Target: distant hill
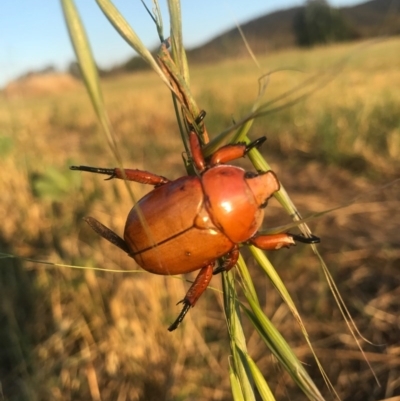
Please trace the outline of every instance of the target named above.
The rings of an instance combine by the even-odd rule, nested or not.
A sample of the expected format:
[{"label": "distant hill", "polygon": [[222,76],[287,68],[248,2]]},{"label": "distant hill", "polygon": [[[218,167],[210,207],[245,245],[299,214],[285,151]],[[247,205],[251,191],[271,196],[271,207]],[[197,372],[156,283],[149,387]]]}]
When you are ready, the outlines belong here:
[{"label": "distant hill", "polygon": [[355,27],[362,37],[373,37],[383,35],[400,35],[400,0],[373,0],[352,7],[342,8],[341,10],[347,18],[351,24]]},{"label": "distant hill", "polygon": [[[369,38],[384,35],[400,35],[400,0],[373,0],[355,6],[340,8],[342,14],[359,38]],[[295,7],[271,13],[243,24],[241,28],[252,49],[256,53],[264,53],[271,50],[297,46],[293,25],[295,16],[301,11],[303,7]],[[197,48],[188,51],[188,57],[193,62],[212,60],[232,57],[243,54],[246,50],[242,39],[236,27],[235,27]]]},{"label": "distant hill", "polygon": [[[373,0],[351,7],[344,7],[339,9],[359,39],[375,37],[382,35],[400,35],[400,0]],[[304,7],[295,7],[271,13],[240,25],[253,51],[258,54],[273,50],[296,46],[296,39],[293,27],[295,17]],[[243,55],[246,51],[243,41],[236,27],[233,28],[199,47],[187,51],[190,62],[211,62]],[[128,71],[146,68],[145,63],[137,57],[133,57],[125,63],[117,67],[113,72]]]},{"label": "distant hill", "polygon": [[[357,39],[363,39],[386,35],[400,35],[400,0],[373,0],[350,7],[345,7],[338,9]],[[292,7],[259,17],[241,25],[242,30],[253,52],[257,54],[262,54],[269,51],[297,46],[296,38],[294,30],[294,19],[305,7]],[[224,59],[242,57],[247,51],[237,27],[232,28],[199,47],[187,50],[188,59],[192,63],[205,63],[214,62]],[[60,77],[52,66],[36,71],[32,71],[10,83],[3,92],[9,96],[18,96],[22,93],[45,93],[76,84],[72,79],[67,82],[65,76]],[[148,69],[149,67],[140,57],[135,56],[125,62],[110,69],[98,69],[101,76],[115,75],[132,71]],[[76,62],[72,62],[68,69],[70,76],[80,79],[79,67]],[[55,83],[57,77],[58,82],[56,86]]]},{"label": "distant hill", "polygon": [[[296,7],[271,13],[250,21],[240,26],[248,42],[255,53],[263,53],[270,50],[296,46],[296,41],[293,26],[293,20],[302,7]],[[191,61],[204,61],[241,55],[246,51],[242,38],[237,28],[235,27],[230,30],[222,34],[203,45],[194,49],[188,50],[188,56]]]},{"label": "distant hill", "polygon": [[7,84],[1,93],[8,98],[20,98],[33,97],[64,92],[67,90],[74,89],[80,86],[81,84],[77,79],[73,78],[70,74],[53,71],[46,72],[41,72],[29,73],[22,77]]}]

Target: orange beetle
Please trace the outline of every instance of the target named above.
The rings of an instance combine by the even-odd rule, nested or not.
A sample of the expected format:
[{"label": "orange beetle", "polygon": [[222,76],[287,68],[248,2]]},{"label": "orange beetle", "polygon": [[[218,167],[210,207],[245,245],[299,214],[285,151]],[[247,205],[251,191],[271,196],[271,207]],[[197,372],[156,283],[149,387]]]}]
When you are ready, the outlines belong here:
[{"label": "orange beetle", "polygon": [[[189,135],[193,163],[197,172],[197,176],[185,176],[172,181],[162,176],[140,170],[126,169],[122,171],[118,168],[110,169],[81,166],[71,166],[71,170],[78,170],[110,175],[109,179],[118,178],[156,186],[153,190],[141,199],[131,210],[127,218],[124,233],[124,239],[92,217],[84,218],[94,231],[127,253],[143,268],[151,273],[164,275],[181,274],[201,269],[198,275],[181,302],[184,306],[178,317],[168,330],[172,331],[176,329],[190,308],[193,307],[210,282],[213,274],[230,270],[237,262],[239,255],[239,244],[244,242],[265,250],[272,250],[295,245],[295,240],[306,243],[318,243],[320,238],[313,236],[308,238],[288,233],[268,235],[257,235],[257,231],[261,226],[267,201],[281,186],[273,171],[253,173],[225,163],[244,156],[253,148],[260,146],[267,139],[263,137],[247,145],[242,143],[224,146],[219,149],[206,161],[203,156],[198,138],[195,132],[191,131]],[[224,256],[224,262],[213,271],[216,260]]]}]

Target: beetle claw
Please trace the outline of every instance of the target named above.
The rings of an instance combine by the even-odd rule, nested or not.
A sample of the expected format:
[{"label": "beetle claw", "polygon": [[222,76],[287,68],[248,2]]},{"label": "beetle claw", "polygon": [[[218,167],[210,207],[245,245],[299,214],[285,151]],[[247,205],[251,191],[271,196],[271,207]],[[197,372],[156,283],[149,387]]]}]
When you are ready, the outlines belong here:
[{"label": "beetle claw", "polygon": [[245,153],[247,154],[250,150],[254,148],[258,149],[266,140],[267,138],[264,136],[263,136],[248,144],[246,147]]},{"label": "beetle claw", "polygon": [[[198,116],[195,118],[194,123],[198,126],[202,123],[206,115],[206,114],[205,110],[201,110]],[[190,130],[193,131],[194,129],[194,128],[193,124],[189,123],[188,125]]]},{"label": "beetle claw", "polygon": [[218,274],[226,271],[225,267],[222,265],[220,266],[218,266],[215,270],[214,268],[213,275],[217,275]]},{"label": "beetle claw", "polygon": [[320,238],[312,234],[311,233],[309,237],[305,237],[304,235],[299,235],[288,233],[286,233],[290,236],[296,241],[301,242],[307,244],[311,244],[320,243]]},{"label": "beetle claw", "polygon": [[117,177],[115,176],[117,175],[113,174],[108,177],[103,180],[107,180],[105,181],[110,180]]},{"label": "beetle claw", "polygon": [[203,121],[206,115],[206,111],[205,110],[201,110],[198,116],[196,117],[195,122],[198,125]]},{"label": "beetle claw", "polygon": [[191,307],[191,304],[186,300],[184,299],[180,301],[177,304],[184,303],[184,307],[175,321],[175,322],[168,327],[168,331],[173,331],[177,328],[184,318],[187,313]]}]

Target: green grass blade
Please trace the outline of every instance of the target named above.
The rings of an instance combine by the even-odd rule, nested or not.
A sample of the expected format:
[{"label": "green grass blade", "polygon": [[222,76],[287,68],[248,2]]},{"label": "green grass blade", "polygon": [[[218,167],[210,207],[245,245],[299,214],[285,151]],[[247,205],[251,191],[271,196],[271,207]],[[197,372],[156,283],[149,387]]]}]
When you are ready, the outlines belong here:
[{"label": "green grass blade", "polygon": [[230,363],[229,365],[229,376],[231,387],[233,398],[234,401],[245,401],[245,399],[241,389],[240,383],[235,371],[234,367]]},{"label": "green grass blade", "polygon": [[253,299],[257,300],[257,294],[246,264],[241,254],[240,255],[237,264],[236,263],[237,270],[240,275],[240,280],[241,284],[244,288],[244,291],[250,294],[253,298]]},{"label": "green grass blade", "polygon": [[122,164],[115,142],[108,116],[105,109],[104,102],[99,80],[97,68],[93,56],[84,28],[73,0],[61,0],[61,2],[70,37],[81,71],[83,79],[94,109],[104,132],[109,145],[119,163]]},{"label": "green grass blade", "polygon": [[103,96],[100,88],[97,70],[88,40],[78,13],[73,1],[71,0],[61,0],[63,11],[71,41],[80,66],[83,79],[97,115],[99,116],[104,108]]},{"label": "green grass blade", "polygon": [[122,37],[152,68],[160,77],[167,86],[170,87],[168,80],[150,52],[146,47],[132,28],[111,1],[107,0],[95,0],[107,18]]},{"label": "green grass blade", "polygon": [[275,401],[275,398],[272,393],[269,386],[261,372],[251,357],[247,354],[245,354],[246,361],[255,383],[261,398],[264,401]]},{"label": "green grass blade", "polygon": [[244,307],[243,309],[262,338],[270,350],[283,366],[298,386],[310,400],[321,401],[324,399],[301,363],[297,358],[288,344],[282,336],[264,314],[255,300],[250,297],[247,299],[251,308],[251,311]]},{"label": "green grass blade", "polygon": [[183,43],[182,27],[181,6],[179,0],[168,0],[168,5],[170,18],[171,34],[170,38],[171,42],[172,52],[172,57],[177,65],[183,78],[188,86],[190,86],[189,71],[185,49]]},{"label": "green grass blade", "polygon": [[[254,257],[263,268],[277,289],[284,301],[286,302],[299,325],[315,359],[317,364],[326,383],[333,393],[336,393],[325,373],[313,349],[307,332],[301,320],[301,318],[286,288],[273,267],[262,251],[254,247],[250,247]],[[245,296],[255,313],[254,314],[252,322],[254,325],[254,320],[257,320],[256,329],[260,332],[258,325],[265,328],[265,332],[279,333],[275,328],[274,328],[265,315],[261,307],[250,276],[246,264],[239,259],[238,265],[238,269],[240,276],[240,282]],[[287,349],[282,346],[282,341],[278,341],[275,345],[271,345],[276,337],[272,334],[271,342],[266,344],[278,353],[283,355],[287,354]],[[283,363],[283,359],[278,358],[284,366],[287,371],[292,375],[288,367],[291,365]],[[311,385],[312,381],[307,375],[307,388]],[[264,316],[266,320],[258,319],[259,316]],[[301,363],[296,360],[295,364]],[[268,325],[264,325],[267,320]],[[313,388],[316,386],[312,384]],[[285,341],[285,345],[288,346]]]},{"label": "green grass blade", "polygon": [[[273,266],[263,251],[253,246],[249,247],[249,248],[257,262],[267,275],[279,293],[284,302],[287,304],[292,314],[298,323],[305,339],[312,353],[322,375],[327,385],[334,394],[335,390],[331,384],[314,350],[308,334],[300,315],[290,295],[281,279]],[[252,296],[254,301],[258,303],[258,302],[251,292],[246,297]],[[244,285],[245,294],[246,292],[246,286]],[[244,270],[242,266],[241,271]]]},{"label": "green grass blade", "polygon": [[292,311],[296,311],[295,305],[288,292],[284,284],[271,263],[263,251],[251,245],[249,248],[253,256],[257,262],[263,269],[277,290],[284,301],[289,307]]},{"label": "green grass blade", "polygon": [[222,275],[224,299],[224,306],[230,340],[230,345],[232,357],[232,368],[240,386],[243,396],[246,401],[255,401],[255,395],[251,380],[251,375],[248,367],[244,365],[243,360],[237,350],[247,354],[246,341],[241,323],[240,312],[235,286],[234,273],[231,271]]}]

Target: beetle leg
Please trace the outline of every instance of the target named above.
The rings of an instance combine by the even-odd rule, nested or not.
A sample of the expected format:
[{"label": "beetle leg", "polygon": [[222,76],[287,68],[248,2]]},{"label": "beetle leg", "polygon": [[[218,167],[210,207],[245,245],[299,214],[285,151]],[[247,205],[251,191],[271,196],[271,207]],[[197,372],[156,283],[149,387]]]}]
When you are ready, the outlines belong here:
[{"label": "beetle leg", "polygon": [[84,219],[93,230],[98,234],[127,253],[130,253],[127,243],[113,231],[92,217],[85,217]]},{"label": "beetle leg", "polygon": [[287,233],[282,233],[278,234],[264,235],[255,236],[248,241],[248,243],[257,247],[264,250],[277,250],[283,247],[289,247],[295,245],[295,241],[302,242],[308,244],[312,244],[319,243],[320,239],[312,234],[310,237],[305,237],[305,236]]},{"label": "beetle leg", "polygon": [[159,186],[167,183],[171,181],[162,176],[154,174],[150,172],[145,171],[136,169],[126,169],[122,170],[118,168],[101,168],[86,166],[71,166],[70,169],[73,170],[86,171],[88,172],[109,175],[108,180],[115,178],[121,179],[125,179],[129,181],[134,181],[140,183],[154,185]]},{"label": "beetle leg", "polygon": [[195,167],[199,173],[203,172],[205,170],[206,164],[197,134],[192,130],[189,134],[189,140],[191,153],[192,157]]},{"label": "beetle leg", "polygon": [[251,149],[260,147],[267,137],[261,137],[247,145],[245,143],[229,144],[220,148],[211,156],[210,162],[210,166],[227,163],[228,162],[245,156]]},{"label": "beetle leg", "polygon": [[[247,145],[245,143],[229,144],[220,148],[213,153],[210,159],[209,166],[214,166],[219,164],[223,164],[242,157],[246,155],[251,149],[260,147],[267,137],[261,137]],[[189,135],[190,148],[194,164],[199,173],[202,173],[205,169],[207,164],[204,158],[198,137],[195,131],[192,129]]]},{"label": "beetle leg", "polygon": [[201,269],[198,275],[186,294],[183,300],[178,303],[183,303],[184,305],[182,310],[178,317],[173,324],[172,323],[168,329],[170,331],[175,330],[182,321],[190,308],[194,306],[199,298],[206,289],[211,281],[213,270],[214,262]]},{"label": "beetle leg", "polygon": [[236,246],[230,251],[225,256],[223,263],[213,271],[213,275],[220,273],[225,271],[226,272],[230,270],[236,264],[239,257],[239,249],[238,245],[234,245]]}]

